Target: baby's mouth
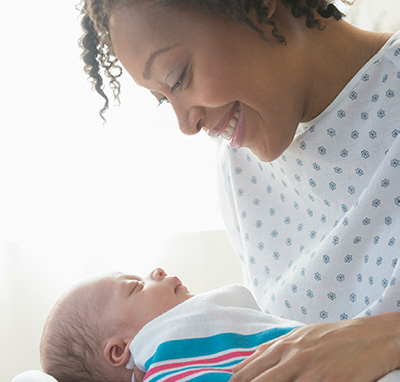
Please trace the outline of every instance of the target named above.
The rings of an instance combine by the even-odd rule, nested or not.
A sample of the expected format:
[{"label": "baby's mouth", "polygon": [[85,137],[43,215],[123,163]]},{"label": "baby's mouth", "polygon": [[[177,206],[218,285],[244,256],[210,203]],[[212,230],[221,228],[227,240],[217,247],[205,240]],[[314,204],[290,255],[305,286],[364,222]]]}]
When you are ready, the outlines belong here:
[{"label": "baby's mouth", "polygon": [[182,286],[183,285],[181,281],[178,277],[175,276],[174,278],[175,280],[175,285],[176,283],[174,290],[176,292],[178,288]]}]

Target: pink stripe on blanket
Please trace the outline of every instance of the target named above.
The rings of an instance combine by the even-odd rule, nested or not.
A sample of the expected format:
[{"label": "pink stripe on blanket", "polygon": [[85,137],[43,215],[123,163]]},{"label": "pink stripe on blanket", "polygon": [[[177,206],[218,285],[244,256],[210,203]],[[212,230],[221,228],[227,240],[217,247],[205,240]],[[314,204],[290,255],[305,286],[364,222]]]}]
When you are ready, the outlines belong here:
[{"label": "pink stripe on blanket", "polygon": [[[200,357],[197,359],[190,358],[190,361],[186,361],[178,362],[168,363],[150,368],[146,374],[144,381],[145,381],[149,378],[154,374],[159,372],[166,371],[172,369],[185,367],[197,365],[207,365],[220,362],[227,361],[233,358],[240,357],[247,357],[254,353],[254,348],[253,350],[241,351],[235,351],[219,356],[215,357],[207,358]],[[218,370],[216,369],[209,369],[212,370]]]}]

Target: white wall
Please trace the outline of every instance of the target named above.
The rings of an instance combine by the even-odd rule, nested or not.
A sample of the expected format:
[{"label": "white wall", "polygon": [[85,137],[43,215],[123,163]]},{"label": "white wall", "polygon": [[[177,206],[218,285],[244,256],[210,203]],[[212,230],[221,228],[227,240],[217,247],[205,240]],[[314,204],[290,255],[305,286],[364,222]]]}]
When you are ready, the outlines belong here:
[{"label": "white wall", "polygon": [[356,0],[353,6],[350,7],[347,13],[348,15],[348,21],[357,26],[363,29],[385,32],[392,32],[400,30],[400,0]]},{"label": "white wall", "polygon": [[[177,232],[219,231],[224,227],[218,209],[216,180],[218,143],[201,134],[194,137],[184,136],[178,128],[170,106],[156,107],[157,102],[147,91],[140,89],[126,75],[122,79],[122,106],[110,110],[106,127],[97,114],[103,100],[90,87],[83,72],[77,41],[81,33],[75,5],[79,0],[22,0],[2,2],[0,32],[2,37],[0,127],[0,381],[8,381],[19,371],[38,366],[38,343],[45,316],[56,299],[66,287],[89,273],[118,270],[144,274],[168,259],[169,238]],[[185,268],[185,274],[179,274],[189,283],[209,276]],[[199,258],[205,258],[196,238],[192,253]],[[193,288],[199,288],[204,284],[194,283]]]}]

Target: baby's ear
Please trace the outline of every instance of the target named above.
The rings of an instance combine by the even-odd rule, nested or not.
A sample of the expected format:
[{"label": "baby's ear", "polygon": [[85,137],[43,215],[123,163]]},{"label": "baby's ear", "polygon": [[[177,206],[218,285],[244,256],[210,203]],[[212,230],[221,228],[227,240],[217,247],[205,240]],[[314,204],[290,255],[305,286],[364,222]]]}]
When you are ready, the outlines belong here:
[{"label": "baby's ear", "polygon": [[108,339],[105,344],[103,354],[106,359],[111,365],[116,367],[121,366],[125,366],[128,362],[130,357],[129,342],[125,339],[119,336],[115,336]]}]

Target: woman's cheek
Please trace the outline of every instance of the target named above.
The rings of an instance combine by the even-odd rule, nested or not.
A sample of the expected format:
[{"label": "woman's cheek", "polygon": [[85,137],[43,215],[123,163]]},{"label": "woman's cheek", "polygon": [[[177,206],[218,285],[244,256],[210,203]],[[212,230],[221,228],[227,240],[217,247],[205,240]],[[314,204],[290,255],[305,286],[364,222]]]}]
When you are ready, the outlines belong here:
[{"label": "woman's cheek", "polygon": [[197,88],[198,92],[197,91],[198,106],[208,107],[215,108],[219,107],[224,106],[236,100],[234,97],[234,91],[222,81],[221,81],[220,77],[214,76],[209,76],[206,80],[201,83]]}]

